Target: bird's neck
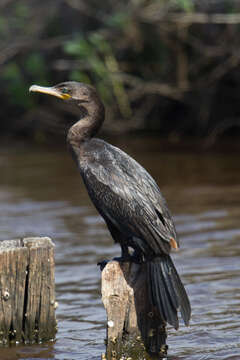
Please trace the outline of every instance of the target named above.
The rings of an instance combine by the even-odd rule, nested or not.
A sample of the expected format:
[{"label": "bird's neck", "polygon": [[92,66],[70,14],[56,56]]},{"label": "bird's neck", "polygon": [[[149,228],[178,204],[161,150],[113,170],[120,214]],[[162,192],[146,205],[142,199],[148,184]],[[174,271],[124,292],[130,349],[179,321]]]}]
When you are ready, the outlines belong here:
[{"label": "bird's neck", "polygon": [[83,144],[88,141],[97,133],[101,126],[104,120],[105,112],[103,104],[99,101],[100,102],[88,103],[80,104],[80,109],[82,112],[80,120],[76,123],[69,129],[67,137],[67,141],[70,146],[74,152],[79,152]]}]

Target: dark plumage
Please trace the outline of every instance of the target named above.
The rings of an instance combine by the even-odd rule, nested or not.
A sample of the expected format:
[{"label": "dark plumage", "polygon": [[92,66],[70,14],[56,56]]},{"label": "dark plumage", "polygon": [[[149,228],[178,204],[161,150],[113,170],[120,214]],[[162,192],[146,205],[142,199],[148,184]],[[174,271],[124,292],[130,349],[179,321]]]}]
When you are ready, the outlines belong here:
[{"label": "dark plumage", "polygon": [[46,93],[75,103],[79,107],[81,119],[68,130],[67,140],[85,184],[90,197],[96,208],[104,219],[115,242],[120,244],[123,257],[128,258],[128,247],[132,247],[138,260],[146,262],[149,280],[149,301],[157,308],[162,319],[172,325],[177,329],[179,325],[177,313],[180,309],[185,325],[189,324],[191,310],[189,300],[179,276],[169,255],[171,248],[178,248],[177,236],[170,212],[157,184],[145,169],[126,153],[104,141],[93,137],[101,126],[104,119],[104,107],[94,88],[85,84],[74,82],[66,82],[50,88],[45,88],[34,85],[29,89],[32,91]]}]

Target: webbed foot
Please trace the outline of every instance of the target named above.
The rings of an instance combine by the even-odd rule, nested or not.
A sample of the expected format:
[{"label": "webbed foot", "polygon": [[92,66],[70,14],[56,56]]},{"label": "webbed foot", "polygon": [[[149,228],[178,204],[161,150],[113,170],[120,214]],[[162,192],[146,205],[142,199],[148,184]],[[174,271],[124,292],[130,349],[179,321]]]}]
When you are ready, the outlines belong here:
[{"label": "webbed foot", "polygon": [[99,262],[98,261],[97,266],[99,266],[101,271],[103,270],[109,261],[110,260],[104,260]]}]

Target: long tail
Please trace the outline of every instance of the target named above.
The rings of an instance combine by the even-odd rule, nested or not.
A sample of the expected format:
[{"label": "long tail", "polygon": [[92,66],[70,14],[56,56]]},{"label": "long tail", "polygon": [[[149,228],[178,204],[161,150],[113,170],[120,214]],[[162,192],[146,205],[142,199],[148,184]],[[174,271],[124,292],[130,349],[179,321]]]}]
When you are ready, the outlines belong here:
[{"label": "long tail", "polygon": [[187,294],[173,263],[169,255],[166,255],[161,257],[157,257],[147,262],[148,275],[149,281],[149,292],[152,305],[156,307],[164,321],[168,322],[170,324],[177,330],[179,326],[178,314],[177,313],[179,309],[185,324],[189,326],[189,322],[191,314],[191,306]]}]

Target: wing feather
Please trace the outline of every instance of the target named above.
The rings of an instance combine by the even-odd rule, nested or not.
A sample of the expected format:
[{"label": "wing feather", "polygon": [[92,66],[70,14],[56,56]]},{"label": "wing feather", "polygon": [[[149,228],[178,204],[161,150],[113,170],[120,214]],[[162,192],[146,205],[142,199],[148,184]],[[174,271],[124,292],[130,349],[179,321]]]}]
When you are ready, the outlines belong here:
[{"label": "wing feather", "polygon": [[116,226],[128,236],[144,239],[146,240],[151,251],[155,254],[171,251],[169,243],[171,238],[176,239],[176,233],[172,218],[165,201],[158,186],[154,180],[144,168],[128,155],[119,149],[109,144],[103,142],[102,150],[94,160],[87,163],[82,174],[91,199],[102,216],[114,222]]}]

